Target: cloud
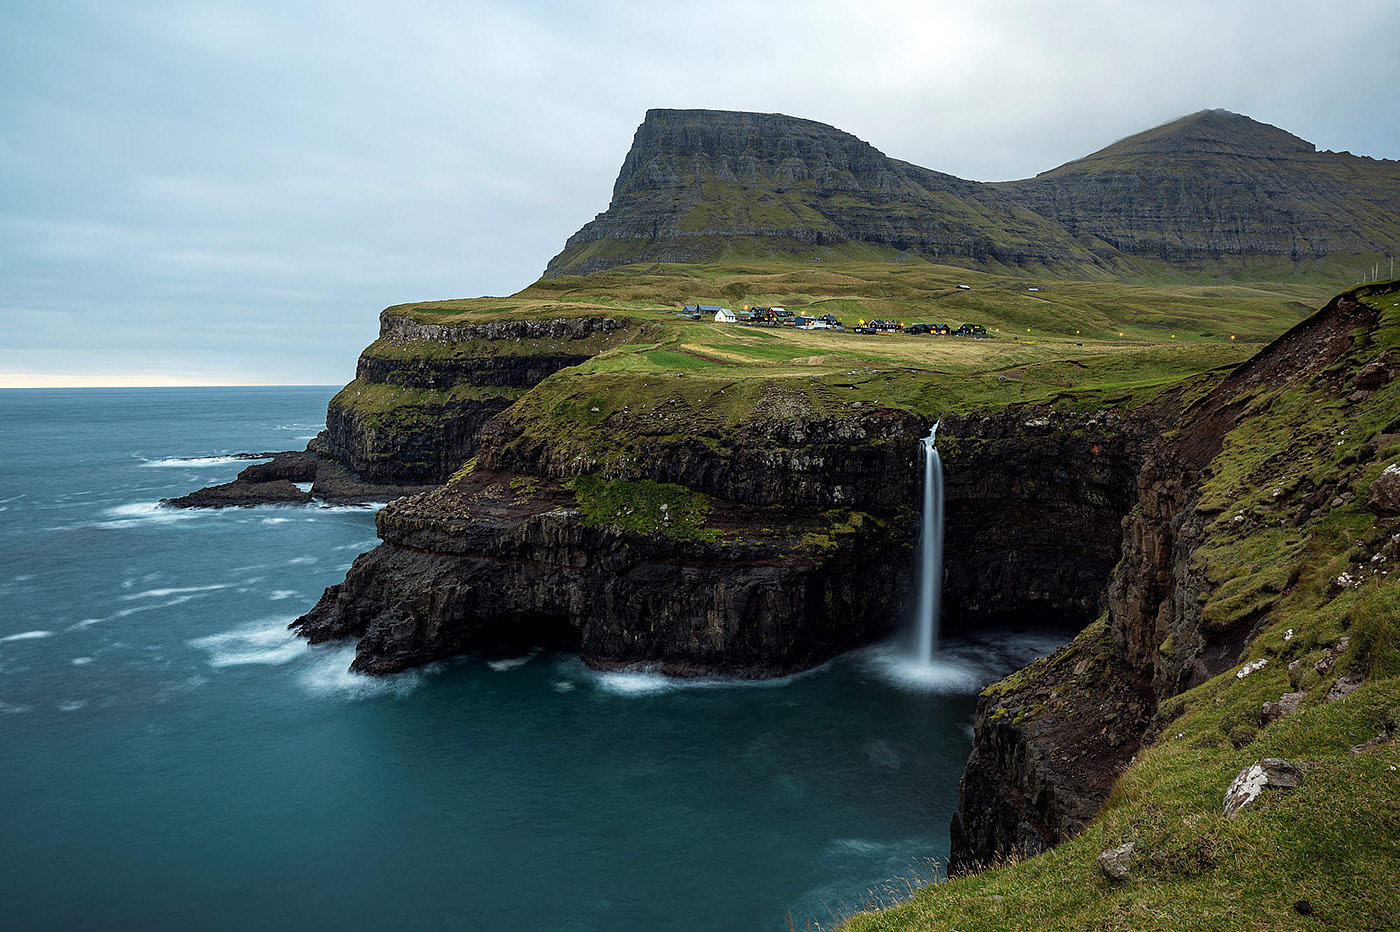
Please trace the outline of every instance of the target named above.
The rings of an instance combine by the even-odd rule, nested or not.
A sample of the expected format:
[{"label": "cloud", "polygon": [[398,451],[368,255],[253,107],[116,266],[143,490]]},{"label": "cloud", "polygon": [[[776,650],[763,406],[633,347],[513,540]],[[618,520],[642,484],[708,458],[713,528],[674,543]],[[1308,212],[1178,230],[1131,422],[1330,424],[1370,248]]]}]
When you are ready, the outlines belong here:
[{"label": "cloud", "polygon": [[0,52],[0,370],[69,378],[182,378],[206,370],[222,381],[329,382],[346,380],[382,306],[400,301],[512,291],[532,280],[569,234],[603,208],[634,129],[648,106],[707,107],[785,112],[835,124],[898,158],[983,181],[1028,176],[1180,114],[1215,105],[1247,113],[1328,147],[1387,157],[1400,156],[1400,131],[1390,97],[1400,82],[1400,64],[1367,41],[1400,28],[1400,11],[1391,3],[1201,2],[936,3],[871,0],[652,2],[227,2],[31,3],[9,12]]}]

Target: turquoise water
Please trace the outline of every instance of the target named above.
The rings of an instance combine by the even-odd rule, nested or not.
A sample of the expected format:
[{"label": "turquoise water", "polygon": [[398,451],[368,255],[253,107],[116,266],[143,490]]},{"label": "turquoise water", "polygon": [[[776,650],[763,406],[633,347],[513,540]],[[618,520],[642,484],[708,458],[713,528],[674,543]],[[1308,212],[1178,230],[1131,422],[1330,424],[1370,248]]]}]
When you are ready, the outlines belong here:
[{"label": "turquoise water", "polygon": [[822,923],[931,870],[929,858],[944,857],[977,686],[1055,646],[1055,636],[1005,635],[944,645],[952,662],[930,683],[907,677],[895,647],[874,647],[800,676],[770,683],[680,682],[646,674],[599,674],[566,654],[474,657],[383,680],[348,674],[351,645],[309,648],[284,630],[375,541],[372,509],[303,507],[171,513],[155,502],[234,475],[244,465],[219,453],[298,448],[322,425],[331,388],[0,391],[0,838],[0,928],[191,928],[452,927],[478,929],[781,929]]}]

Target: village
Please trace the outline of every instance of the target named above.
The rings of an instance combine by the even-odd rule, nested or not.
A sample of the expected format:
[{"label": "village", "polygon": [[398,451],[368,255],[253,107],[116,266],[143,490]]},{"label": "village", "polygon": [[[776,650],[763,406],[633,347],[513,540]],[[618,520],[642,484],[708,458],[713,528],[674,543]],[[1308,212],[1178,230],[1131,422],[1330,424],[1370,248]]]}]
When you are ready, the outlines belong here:
[{"label": "village", "polygon": [[[821,316],[803,316],[780,306],[746,307],[737,311],[718,305],[697,304],[685,306],[678,316],[697,321],[709,317],[718,323],[734,323],[750,326],[775,327],[790,327],[802,330],[822,330],[847,331],[846,327],[841,320],[829,313]],[[993,336],[982,324],[964,323],[956,327],[946,324],[915,323],[907,325],[903,322],[883,319],[859,319],[849,331],[858,334],[880,334],[899,333],[912,335],[959,336],[990,340]]]}]

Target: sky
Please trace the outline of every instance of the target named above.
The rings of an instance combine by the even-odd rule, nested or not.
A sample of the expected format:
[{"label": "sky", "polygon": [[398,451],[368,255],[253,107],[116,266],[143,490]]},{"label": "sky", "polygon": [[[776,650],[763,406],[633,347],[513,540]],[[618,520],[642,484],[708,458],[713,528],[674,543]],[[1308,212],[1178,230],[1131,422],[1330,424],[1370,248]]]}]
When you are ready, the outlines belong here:
[{"label": "sky", "polygon": [[570,234],[604,208],[635,128],[649,107],[691,107],[780,112],[833,124],[896,158],[979,181],[1027,177],[1184,114],[1220,106],[1287,129],[1323,148],[1400,159],[1400,63],[1387,38],[1400,33],[1400,5],[1392,0],[1212,0],[1072,0],[925,0],[482,2],[90,1],[0,2],[0,385],[335,384],[352,379],[357,353],[376,335],[378,310],[393,303],[513,292],[536,279]]}]

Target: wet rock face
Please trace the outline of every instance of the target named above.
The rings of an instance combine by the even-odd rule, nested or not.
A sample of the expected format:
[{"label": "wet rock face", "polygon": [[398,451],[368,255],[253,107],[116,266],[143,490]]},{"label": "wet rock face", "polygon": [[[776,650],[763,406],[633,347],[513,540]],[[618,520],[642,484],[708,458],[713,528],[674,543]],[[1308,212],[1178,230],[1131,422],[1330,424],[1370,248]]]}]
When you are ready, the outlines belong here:
[{"label": "wet rock face", "polygon": [[1078,833],[1089,823],[1140,745],[1141,734],[1153,707],[1150,684],[1115,656],[1106,630],[1095,638],[1076,641],[1030,667],[1030,676],[1018,675],[1012,683],[992,686],[979,700],[974,722],[976,742],[960,783],[959,805],[951,824],[950,874],[969,872],[1007,858],[1035,855]]},{"label": "wet rock face", "polygon": [[809,666],[889,630],[908,579],[883,557],[900,550],[903,534],[880,528],[821,551],[802,551],[792,536],[755,526],[723,543],[639,535],[585,523],[568,488],[556,483],[534,483],[524,492],[518,477],[479,471],[427,495],[390,504],[377,519],[384,544],[358,559],[344,582],[328,589],[316,607],[296,623],[312,641],[359,636],[355,670],[385,674],[482,646],[552,642],[576,647],[587,662],[602,666],[653,665],[674,674],[717,673],[745,676],[776,675]]},{"label": "wet rock face", "polygon": [[1102,412],[1095,414],[1023,409],[1009,412],[946,419],[940,431],[946,495],[944,625],[951,629],[1009,620],[1081,627],[1097,617],[1103,607],[1107,582],[1122,549],[1122,521],[1134,502],[1136,476],[1149,430],[1149,419]]}]

